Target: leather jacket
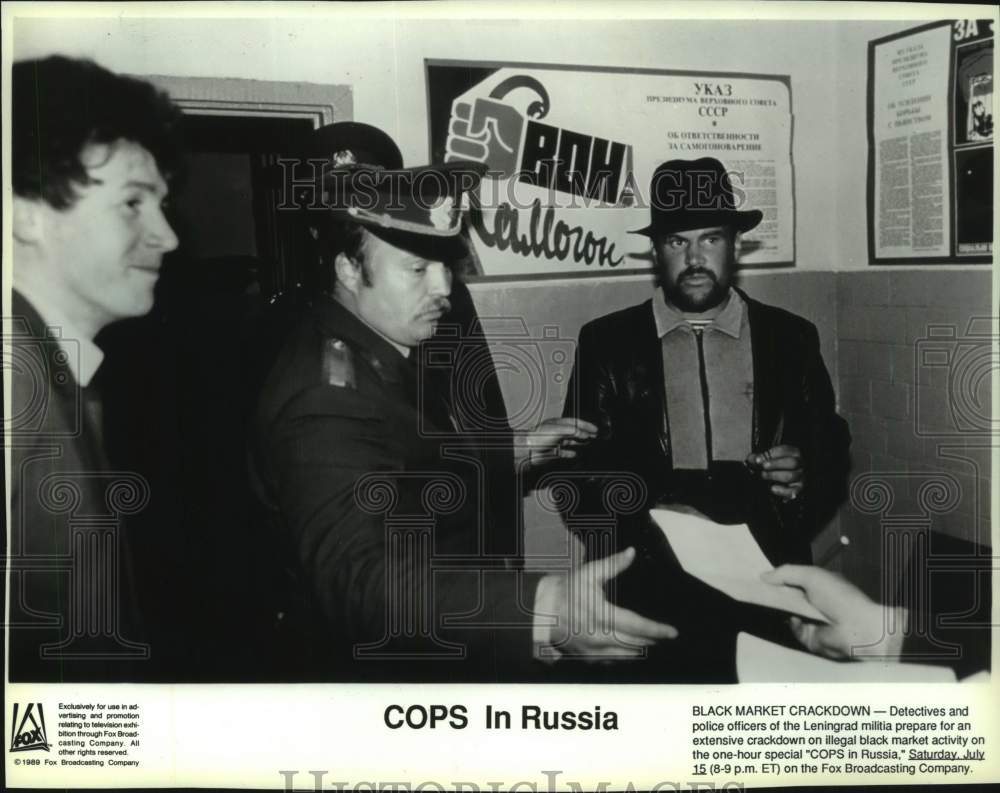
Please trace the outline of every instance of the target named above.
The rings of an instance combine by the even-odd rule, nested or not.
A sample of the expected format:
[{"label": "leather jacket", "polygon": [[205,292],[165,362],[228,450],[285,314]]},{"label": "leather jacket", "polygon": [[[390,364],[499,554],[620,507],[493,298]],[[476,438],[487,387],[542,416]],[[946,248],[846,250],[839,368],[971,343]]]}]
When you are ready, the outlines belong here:
[{"label": "leather jacket", "polygon": [[[769,493],[766,483],[750,484],[752,507],[745,519],[772,563],[810,561],[809,542],[845,495],[850,435],[845,421],[836,414],[833,388],[820,353],[816,326],[790,312],[755,301],[739,291],[747,306],[752,345],[754,388],[751,436],[753,453],[784,443],[802,451],[806,486],[798,499],[786,503]],[[670,491],[678,478],[672,467],[670,436],[665,404],[663,361],[650,299],[642,303],[591,321],[581,331],[574,369],[569,383],[564,415],[586,419],[599,426],[599,437],[577,457],[576,471],[584,473],[582,509],[601,510],[593,496],[614,472],[628,472],[641,480],[640,507],[632,512],[638,519],[621,521],[619,548],[640,541],[647,508],[672,500]]]}]

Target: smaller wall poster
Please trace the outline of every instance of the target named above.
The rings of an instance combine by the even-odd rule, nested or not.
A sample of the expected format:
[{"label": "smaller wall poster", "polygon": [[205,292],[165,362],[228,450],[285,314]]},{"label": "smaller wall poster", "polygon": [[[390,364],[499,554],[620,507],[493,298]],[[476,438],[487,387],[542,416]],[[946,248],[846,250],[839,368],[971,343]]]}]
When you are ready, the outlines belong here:
[{"label": "smaller wall poster", "polygon": [[869,256],[872,264],[919,263],[990,263],[993,249],[993,60],[994,38],[993,23],[988,20],[953,20],[931,24],[869,42],[869,91],[868,226]]}]

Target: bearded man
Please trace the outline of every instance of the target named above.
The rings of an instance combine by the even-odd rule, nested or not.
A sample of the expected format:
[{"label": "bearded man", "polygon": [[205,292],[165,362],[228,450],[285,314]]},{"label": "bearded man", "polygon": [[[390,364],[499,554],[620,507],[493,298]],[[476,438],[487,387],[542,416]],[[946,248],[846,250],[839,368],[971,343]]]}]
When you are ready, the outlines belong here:
[{"label": "bearded man", "polygon": [[[850,434],[835,410],[834,392],[821,356],[816,326],[790,312],[758,302],[733,285],[742,236],[762,221],[761,211],[738,209],[730,175],[717,159],[667,161],[655,170],[651,185],[651,224],[636,232],[650,237],[659,284],[650,300],[586,323],[581,332],[564,414],[597,425],[599,436],[579,453],[576,468],[594,481],[583,487],[575,514],[590,518],[608,505],[588,504],[587,493],[600,492],[600,480],[625,473],[641,478],[644,507],[665,506],[697,511],[722,524],[746,523],[772,564],[811,561],[810,541],[843,496]],[[732,602],[721,602],[678,568],[661,534],[642,509],[617,518],[611,540],[583,537],[586,547],[613,551],[636,546],[639,561],[619,582],[619,602],[677,626],[681,639],[702,636],[679,676],[683,679],[728,679],[732,657],[715,666],[706,648],[727,632],[720,623],[746,627],[743,618],[733,619]],[[585,536],[594,522],[569,518],[570,528]]]}]

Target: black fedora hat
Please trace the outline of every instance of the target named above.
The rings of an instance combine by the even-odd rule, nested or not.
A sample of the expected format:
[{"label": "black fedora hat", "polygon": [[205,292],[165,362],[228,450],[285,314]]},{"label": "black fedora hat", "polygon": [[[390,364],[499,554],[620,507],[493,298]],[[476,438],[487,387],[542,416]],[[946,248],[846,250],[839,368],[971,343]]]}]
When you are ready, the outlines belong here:
[{"label": "black fedora hat", "polygon": [[727,225],[739,232],[746,232],[759,224],[763,216],[760,210],[738,210],[731,178],[722,163],[714,158],[706,157],[693,160],[673,160],[665,162],[656,168],[650,183],[650,204],[651,222],[648,226],[629,232],[652,237],[658,234]]}]

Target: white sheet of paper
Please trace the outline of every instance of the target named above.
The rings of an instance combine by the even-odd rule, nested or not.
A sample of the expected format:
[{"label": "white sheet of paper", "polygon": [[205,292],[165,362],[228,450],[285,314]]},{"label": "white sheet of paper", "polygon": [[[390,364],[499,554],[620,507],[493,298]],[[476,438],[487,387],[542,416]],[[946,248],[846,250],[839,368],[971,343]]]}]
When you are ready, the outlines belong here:
[{"label": "white sheet of paper", "polygon": [[761,573],[774,569],[745,524],[721,525],[697,516],[664,509],[652,509],[650,514],[667,538],[682,567],[686,572],[739,601],[775,608],[825,623],[830,621],[809,602],[802,591],[790,586],[769,584],[760,580]]},{"label": "white sheet of paper", "polygon": [[913,683],[920,682],[941,683],[956,682],[956,676],[950,667],[883,661],[834,661],[804,652],[793,650],[746,633],[739,633],[737,640],[737,674],[739,682],[764,683],[787,683],[791,682],[810,683]]}]

